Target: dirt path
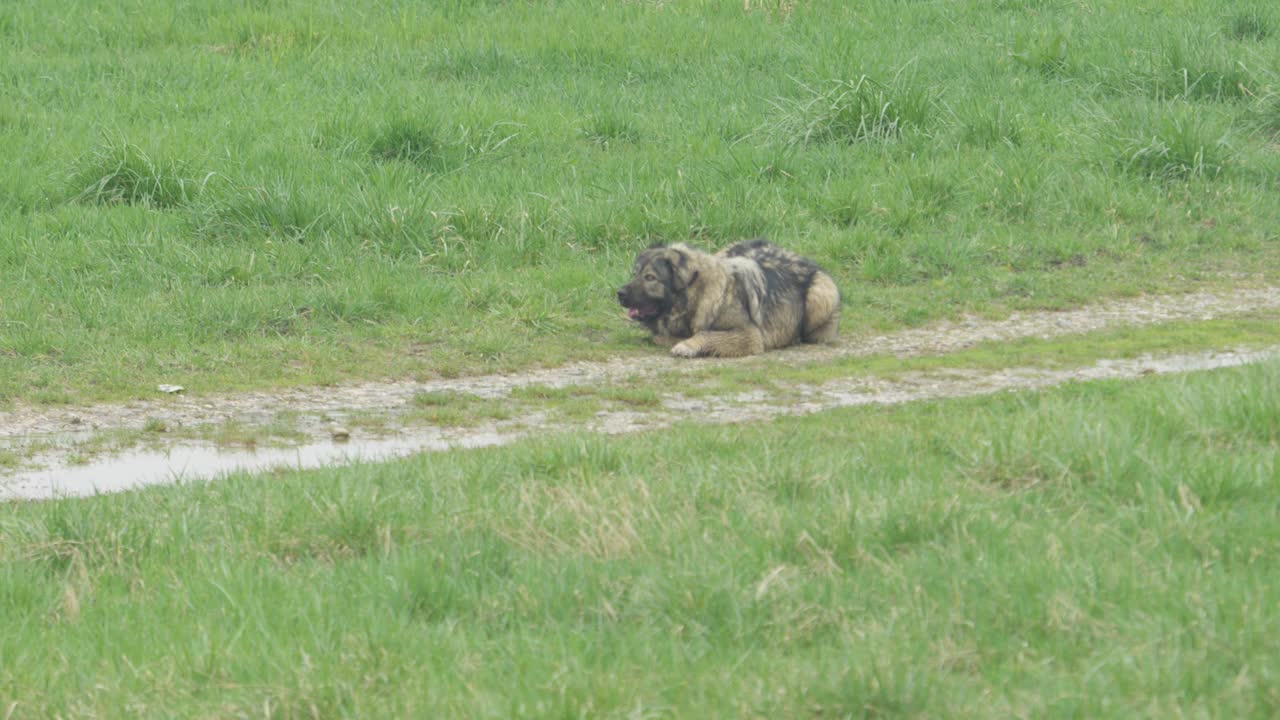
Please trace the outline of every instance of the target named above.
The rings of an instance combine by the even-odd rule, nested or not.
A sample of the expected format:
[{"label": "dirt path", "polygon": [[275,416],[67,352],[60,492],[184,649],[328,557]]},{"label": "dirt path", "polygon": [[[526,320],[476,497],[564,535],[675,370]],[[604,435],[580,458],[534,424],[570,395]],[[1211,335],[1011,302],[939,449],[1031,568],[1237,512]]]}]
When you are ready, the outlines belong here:
[{"label": "dirt path", "polygon": [[[421,382],[376,382],[329,387],[204,397],[164,396],[153,400],[72,408],[21,407],[0,413],[0,443],[18,444],[45,437],[44,448],[29,459],[36,465],[0,473],[0,498],[77,494],[182,478],[211,477],[237,468],[260,469],[281,465],[314,466],[361,459],[374,460],[428,450],[507,443],[534,432],[580,429],[609,433],[623,433],[665,426],[694,415],[708,422],[738,422],[868,403],[893,403],[1051,386],[1071,380],[1138,377],[1143,374],[1216,368],[1256,361],[1274,351],[1220,351],[1159,358],[1102,361],[1090,367],[1067,370],[1012,368],[996,371],[941,371],[900,375],[894,379],[867,377],[788,387],[785,396],[762,391],[700,397],[664,396],[658,406],[634,409],[609,408],[588,419],[572,421],[528,408],[511,417],[457,428],[405,425],[388,434],[336,444],[328,437],[333,424],[354,413],[372,412],[392,418],[406,413],[419,393],[445,391],[492,399],[508,397],[513,389],[533,385],[560,387],[582,385],[605,386],[641,378],[726,365],[762,367],[875,355],[917,356],[954,352],[983,342],[1052,337],[1120,326],[1135,326],[1182,320],[1204,320],[1280,308],[1280,288],[1249,288],[1223,294],[1202,293],[1116,300],[1065,312],[1020,313],[999,321],[964,320],[877,336],[848,337],[836,346],[798,348],[749,359],[726,361],[682,361],[662,355],[588,363],[518,373]],[[162,449],[109,453],[75,465],[69,461],[75,440],[104,431],[142,429],[149,420],[185,427],[235,422],[250,426],[265,424],[286,413],[305,439],[289,448],[228,449],[197,442],[172,442]]]},{"label": "dirt path", "polygon": [[729,363],[749,366],[829,360],[843,357],[885,355],[905,357],[953,352],[985,342],[1052,337],[1120,326],[1138,326],[1181,320],[1205,320],[1245,313],[1280,308],[1280,288],[1247,288],[1224,294],[1197,293],[1116,300],[1062,312],[1016,313],[1005,320],[945,322],[886,335],[861,336],[848,332],[838,345],[800,347],[742,360],[680,360],[668,357],[655,347],[653,356],[598,362],[586,362],[513,374],[474,376],[448,380],[372,382],[325,387],[242,393],[219,396],[162,396],[153,400],[74,407],[20,406],[0,413],[0,438],[107,428],[141,429],[151,417],[179,427],[234,421],[259,425],[285,413],[309,416],[341,414],[354,411],[385,411],[400,407],[422,392],[450,391],[490,398],[504,398],[513,388],[535,385],[555,387],[604,383],[671,372],[699,370]]},{"label": "dirt path", "polygon": [[946,370],[907,373],[893,379],[866,377],[791,386],[785,395],[756,391],[700,398],[666,397],[659,407],[640,410],[613,409],[599,412],[590,418],[573,422],[538,410],[468,427],[407,426],[390,435],[359,437],[340,443],[325,439],[285,447],[229,448],[202,442],[180,441],[164,447],[105,454],[82,464],[67,464],[65,450],[47,456],[48,467],[20,471],[0,481],[0,499],[37,499],[118,491],[151,484],[210,479],[235,471],[261,472],[281,468],[310,468],[359,462],[377,462],[418,453],[508,444],[527,437],[574,430],[618,434],[660,429],[693,417],[703,424],[726,424],[808,414],[836,408],[874,404],[891,404],[1044,388],[1072,381],[1135,379],[1147,375],[1233,367],[1280,355],[1279,346],[1263,350],[1203,352],[1162,357],[1100,361],[1088,367],[1060,371],[1029,367],[994,371]]}]

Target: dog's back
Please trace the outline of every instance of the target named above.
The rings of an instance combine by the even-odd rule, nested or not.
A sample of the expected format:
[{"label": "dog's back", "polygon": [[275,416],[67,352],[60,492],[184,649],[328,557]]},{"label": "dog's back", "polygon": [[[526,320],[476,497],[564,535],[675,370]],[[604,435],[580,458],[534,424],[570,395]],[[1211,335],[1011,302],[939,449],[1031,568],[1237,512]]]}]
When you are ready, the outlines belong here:
[{"label": "dog's back", "polygon": [[838,336],[838,316],[840,308],[840,294],[832,278],[813,261],[789,250],[776,246],[763,238],[736,243],[716,254],[727,259],[740,258],[750,260],[760,267],[764,285],[759,313],[766,349],[783,347],[797,342],[831,342]]}]

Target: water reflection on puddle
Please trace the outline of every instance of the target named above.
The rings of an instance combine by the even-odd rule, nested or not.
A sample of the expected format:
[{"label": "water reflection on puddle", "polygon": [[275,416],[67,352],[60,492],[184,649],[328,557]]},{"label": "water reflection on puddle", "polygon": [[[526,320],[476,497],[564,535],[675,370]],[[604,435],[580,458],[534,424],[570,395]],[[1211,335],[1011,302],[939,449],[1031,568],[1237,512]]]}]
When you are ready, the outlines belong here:
[{"label": "water reflection on puddle", "polygon": [[[210,480],[235,472],[262,472],[278,469],[293,470],[388,460],[422,452],[500,445],[527,435],[535,429],[568,429],[539,412],[493,426],[468,429],[416,428],[383,438],[354,438],[344,443],[325,441],[291,447],[227,448],[207,443],[179,442],[160,450],[151,449],[96,456],[86,465],[67,465],[68,448],[73,446],[78,436],[28,437],[18,442],[43,442],[64,449],[46,469],[0,473],[0,500],[92,495],[163,483]],[[697,400],[693,406],[682,406],[679,398],[667,399],[663,410],[602,412],[592,421],[572,426],[579,430],[616,434],[665,425],[693,415],[708,423],[739,422],[784,414],[805,414],[841,406],[885,404],[1048,387],[1066,382],[1139,377],[1148,374],[1176,373],[1236,366],[1277,357],[1277,347],[1260,350],[1209,352],[1175,356],[1102,360],[1090,367],[1073,369],[1015,368],[975,375],[974,371],[909,375],[897,380],[853,377],[810,388],[807,402],[797,403],[793,398],[780,406],[770,404],[770,397],[747,394]]]},{"label": "water reflection on puddle", "polygon": [[290,447],[226,448],[204,443],[179,443],[160,450],[139,450],[97,457],[86,465],[63,465],[46,469],[19,471],[9,475],[0,473],[0,500],[82,496],[119,491],[148,485],[214,479],[236,472],[261,472],[278,469],[291,470],[343,465],[358,462],[375,462],[408,456],[420,452],[495,445],[510,440],[509,436],[497,433],[473,433],[461,438],[446,439],[436,432],[428,436],[410,436],[356,440],[340,443],[328,441]]}]

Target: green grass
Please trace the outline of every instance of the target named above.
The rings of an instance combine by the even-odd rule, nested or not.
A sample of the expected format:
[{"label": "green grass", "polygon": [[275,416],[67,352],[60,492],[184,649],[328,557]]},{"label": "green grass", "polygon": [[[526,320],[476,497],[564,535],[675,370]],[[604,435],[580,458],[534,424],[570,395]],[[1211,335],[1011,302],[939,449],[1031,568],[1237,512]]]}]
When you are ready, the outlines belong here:
[{"label": "green grass", "polygon": [[[412,407],[405,416],[405,420],[412,422],[424,422],[432,425],[461,427],[475,425],[485,422],[508,419],[513,413],[513,408],[510,403],[500,399],[489,399],[457,392],[436,391],[419,393],[413,398]],[[376,422],[383,413],[371,413],[366,417]],[[361,418],[356,418],[358,425]]]},{"label": "green grass", "polygon": [[680,382],[678,378],[660,378],[655,381],[634,378],[628,379],[618,384],[594,385],[590,384],[555,387],[537,384],[514,388],[510,393],[513,400],[541,403],[573,400],[588,397],[632,407],[657,406],[660,402],[662,390],[678,386]]},{"label": "green grass", "polygon": [[623,439],[581,435],[547,438],[502,449],[434,454],[384,465],[260,476],[98,497],[0,506],[0,695],[11,718],[67,716],[474,717],[939,717],[1273,717],[1277,711],[1280,520],[1276,513],[1280,364],[895,408],[848,410],[737,428],[687,426]]},{"label": "green grass", "polygon": [[441,376],[653,351],[621,318],[612,298],[636,251],[652,242],[684,240],[710,246],[765,233],[829,266],[845,291],[847,328],[908,326],[959,312],[1073,305],[1095,297],[1212,284],[1222,271],[1274,280],[1280,201],[1274,191],[1280,13],[1268,2],[1066,2],[760,3],[748,14],[740,2],[391,3],[369,8],[323,0],[281,3],[143,2],[114,7],[80,0],[0,7],[0,195],[0,400],[62,401],[145,396],[158,383],[178,380],[193,393],[392,376]]}]

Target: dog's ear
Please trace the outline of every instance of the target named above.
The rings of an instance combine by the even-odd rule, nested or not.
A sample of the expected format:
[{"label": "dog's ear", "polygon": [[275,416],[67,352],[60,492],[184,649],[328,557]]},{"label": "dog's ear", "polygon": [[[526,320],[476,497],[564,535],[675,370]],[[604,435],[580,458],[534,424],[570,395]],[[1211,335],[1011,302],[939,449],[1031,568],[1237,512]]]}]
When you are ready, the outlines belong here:
[{"label": "dog's ear", "polygon": [[665,259],[669,266],[672,280],[672,285],[675,290],[684,290],[694,283],[698,278],[698,272],[690,267],[690,258],[688,254],[682,247],[673,246],[668,249],[668,255]]}]

